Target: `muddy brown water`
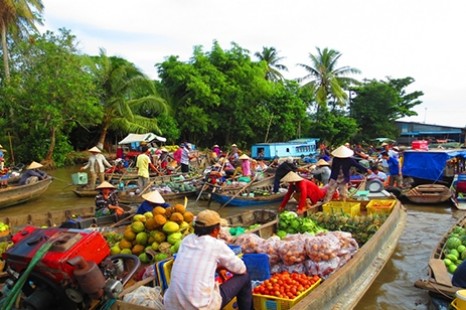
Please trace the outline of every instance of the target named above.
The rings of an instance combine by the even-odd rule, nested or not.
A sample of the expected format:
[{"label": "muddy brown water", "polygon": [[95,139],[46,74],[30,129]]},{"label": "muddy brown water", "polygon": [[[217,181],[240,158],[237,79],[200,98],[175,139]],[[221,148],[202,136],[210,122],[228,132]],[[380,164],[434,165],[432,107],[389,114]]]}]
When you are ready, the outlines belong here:
[{"label": "muddy brown water", "polygon": [[[448,205],[430,206],[425,206],[405,204],[408,211],[408,217],[405,230],[392,257],[355,309],[430,309],[430,296],[424,291],[414,287],[414,282],[418,279],[426,277],[428,269],[427,262],[438,241],[453,224],[463,215],[464,211],[455,210]],[[94,198],[78,198],[72,191],[71,174],[78,172],[78,167],[72,167],[54,170],[49,172],[55,178],[48,190],[38,199],[27,203],[0,210],[0,216],[58,210],[73,207],[84,207],[93,205]],[[191,198],[187,206],[196,213],[206,207],[206,201],[195,202],[195,198]],[[233,215],[251,208],[237,208],[225,207],[219,211],[222,216]],[[211,208],[216,210],[220,205],[212,202]],[[265,207],[271,209],[277,209],[277,204]]]}]

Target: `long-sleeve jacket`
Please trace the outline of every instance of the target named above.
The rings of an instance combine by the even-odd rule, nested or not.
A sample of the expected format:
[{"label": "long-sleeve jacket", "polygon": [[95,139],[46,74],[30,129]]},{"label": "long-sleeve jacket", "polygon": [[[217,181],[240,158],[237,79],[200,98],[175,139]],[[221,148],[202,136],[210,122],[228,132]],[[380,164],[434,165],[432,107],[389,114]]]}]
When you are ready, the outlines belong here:
[{"label": "long-sleeve jacket", "polygon": [[348,158],[341,158],[335,157],[332,159],[332,163],[330,179],[337,180],[340,170],[343,172],[345,182],[347,183],[350,182],[350,167],[354,167],[360,170],[364,173],[365,173],[369,170],[368,169],[360,164],[354,159],[350,157]]},{"label": "long-sleeve jacket", "polygon": [[316,204],[317,202],[325,197],[325,192],[320,188],[313,182],[304,178],[303,180],[293,183],[289,185],[288,191],[282,201],[280,208],[284,208],[288,202],[291,197],[291,195],[295,192],[299,193],[300,197],[299,201],[298,210],[302,210],[305,209],[306,203],[306,199],[308,198],[311,200],[312,204]]},{"label": "long-sleeve jacket", "polygon": [[[99,154],[91,155],[88,162],[83,168],[85,169],[89,168],[91,173],[92,172],[98,173],[102,173],[105,171],[105,167],[109,167],[108,168],[112,167],[112,166],[107,160],[103,154],[97,153]],[[98,171],[96,171],[95,166],[96,168],[96,163],[98,167]]]}]

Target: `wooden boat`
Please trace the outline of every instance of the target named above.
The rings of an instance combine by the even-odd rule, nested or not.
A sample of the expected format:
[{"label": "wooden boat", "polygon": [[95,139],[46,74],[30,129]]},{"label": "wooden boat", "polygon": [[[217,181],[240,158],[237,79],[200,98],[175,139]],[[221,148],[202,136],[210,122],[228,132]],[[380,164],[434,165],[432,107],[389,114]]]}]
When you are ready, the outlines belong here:
[{"label": "wooden boat", "polygon": [[346,264],[336,271],[306,296],[302,300],[292,307],[292,309],[353,309],[374,281],[392,255],[396,247],[397,243],[403,232],[407,217],[407,211],[397,199],[396,202],[389,216],[378,230],[355,254]]},{"label": "wooden boat", "polygon": [[456,226],[466,227],[466,216],[464,216],[455,223],[442,237],[430,257],[429,264],[428,275],[426,279],[419,279],[414,284],[415,287],[426,290],[433,295],[448,300],[452,300],[456,297],[455,294],[457,290],[463,289],[452,285],[451,281],[451,277],[447,270],[443,261],[443,251],[449,236]]},{"label": "wooden boat", "polygon": [[452,196],[452,192],[447,186],[440,184],[422,184],[424,185],[419,185],[409,190],[402,195],[408,199],[408,200],[414,203],[423,204],[437,204],[446,202],[450,200]]},{"label": "wooden boat", "polygon": [[47,178],[33,183],[22,185],[18,185],[16,184],[12,185],[8,185],[8,187],[0,189],[0,208],[3,208],[23,203],[37,198],[45,192],[53,180],[51,176]]},{"label": "wooden boat", "polygon": [[[118,193],[118,199],[120,203],[125,204],[133,205],[142,203],[144,200],[141,195],[135,194],[135,192],[133,191],[124,191]],[[165,193],[163,192],[160,193],[166,202],[180,200],[184,199],[184,197],[192,197],[196,195],[197,191],[198,190],[192,190],[194,191],[174,192],[169,192]]]},{"label": "wooden boat", "polygon": [[462,210],[466,210],[466,193],[459,192],[457,191],[457,187],[459,176],[457,173],[454,178],[450,187],[451,193],[452,191],[451,201],[452,203],[457,209]]},{"label": "wooden boat", "polygon": [[98,190],[93,189],[89,189],[84,186],[79,186],[72,190],[78,197],[94,197],[98,194]]},{"label": "wooden boat", "polygon": [[51,211],[46,213],[40,213],[20,214],[0,217],[0,221],[9,225],[11,232],[16,232],[28,225],[53,227],[59,226],[68,221],[68,227],[79,228],[81,229],[93,226],[97,226],[110,225],[128,217],[136,212],[136,208],[131,206],[120,205],[126,212],[122,215],[118,216],[115,214],[98,217],[95,217],[95,206],[76,208],[70,208],[62,210]]},{"label": "wooden boat", "polygon": [[248,230],[248,232],[257,234],[263,238],[267,238],[273,236],[278,222],[277,212],[272,210],[247,210],[249,211],[242,212],[238,214],[226,217],[227,222],[230,227],[235,227],[239,226],[244,227],[248,227],[255,224],[260,224],[260,226],[251,230]]}]

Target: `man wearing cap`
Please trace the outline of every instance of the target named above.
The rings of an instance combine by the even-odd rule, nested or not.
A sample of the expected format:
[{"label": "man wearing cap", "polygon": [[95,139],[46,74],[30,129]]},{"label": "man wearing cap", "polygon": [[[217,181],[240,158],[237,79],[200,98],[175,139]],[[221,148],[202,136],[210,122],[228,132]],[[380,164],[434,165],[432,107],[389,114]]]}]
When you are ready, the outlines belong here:
[{"label": "man wearing cap", "polygon": [[327,185],[328,184],[331,173],[330,164],[326,161],[323,159],[319,159],[316,164],[316,168],[311,171],[311,174],[315,177],[317,176],[323,185]]},{"label": "man wearing cap", "polygon": [[354,151],[343,145],[340,146],[331,153],[332,157],[333,156],[331,169],[331,173],[327,193],[324,202],[327,202],[331,200],[338,186],[340,197],[345,201],[347,197],[347,185],[350,181],[350,171],[351,167],[354,167],[360,171],[364,173],[373,173],[368,169],[360,164],[352,157],[354,153]]},{"label": "man wearing cap", "polygon": [[143,214],[147,212],[152,212],[154,207],[160,206],[164,208],[170,207],[169,206],[169,204],[165,202],[165,201],[161,194],[156,190],[148,192],[142,195],[142,197],[144,200],[138,208],[136,212],[138,214]]},{"label": "man wearing cap", "polygon": [[[224,241],[218,239],[221,219],[219,214],[212,210],[203,210],[196,216],[194,223],[194,233],[187,236],[183,239],[172,268],[170,284],[164,295],[164,305],[166,309],[183,309],[187,310],[204,309],[221,309],[225,306],[236,296],[239,310],[253,310],[251,282],[245,264],[228,246]],[[233,273],[232,277],[220,284],[215,279],[216,271],[225,279],[226,271]]]},{"label": "man wearing cap", "polygon": [[90,178],[88,186],[90,189],[94,189],[96,184],[97,177],[98,175],[100,183],[103,183],[105,180],[105,167],[110,168],[112,166],[101,152],[100,149],[95,146],[88,150],[91,154],[88,161],[86,165],[80,168],[80,170],[84,170],[89,168]]},{"label": "man wearing cap", "polygon": [[314,205],[325,197],[326,190],[324,188],[320,188],[313,182],[309,180],[303,178],[296,173],[291,171],[285,176],[280,181],[289,183],[288,191],[283,199],[281,204],[279,208],[279,213],[285,209],[286,205],[293,194],[296,193],[295,197],[298,202],[298,206],[297,211],[298,215],[302,215],[309,206],[307,200],[309,198],[312,206]]},{"label": "man wearing cap", "polygon": [[33,183],[47,178],[48,177],[47,173],[41,170],[38,169],[44,166],[43,165],[37,162],[33,161],[26,169],[26,171],[21,174],[21,177],[18,184],[23,185]]},{"label": "man wearing cap", "polygon": [[95,188],[100,191],[95,198],[95,203],[96,209],[95,213],[96,217],[107,215],[114,213],[118,215],[123,215],[124,211],[119,205],[117,191],[115,190],[115,186],[106,181],[104,181],[99,185]]}]

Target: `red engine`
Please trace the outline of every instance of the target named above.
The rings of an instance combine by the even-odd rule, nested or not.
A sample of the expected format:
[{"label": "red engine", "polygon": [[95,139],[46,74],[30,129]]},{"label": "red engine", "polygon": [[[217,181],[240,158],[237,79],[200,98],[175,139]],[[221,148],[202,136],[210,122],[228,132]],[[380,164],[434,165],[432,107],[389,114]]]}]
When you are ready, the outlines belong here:
[{"label": "red engine", "polygon": [[[13,288],[19,281],[20,275],[26,272],[34,257],[41,254],[42,246],[46,243],[51,243],[51,246],[34,267],[22,289],[24,297],[25,309],[45,310],[56,309],[86,309],[91,300],[99,300],[116,297],[122,290],[124,285],[139,267],[139,259],[133,255],[117,255],[109,256],[110,249],[104,237],[98,232],[85,230],[58,228],[39,229],[32,227],[28,227],[13,236],[14,246],[4,254],[8,273],[12,276],[6,286]],[[127,260],[133,262],[127,267]]]}]

